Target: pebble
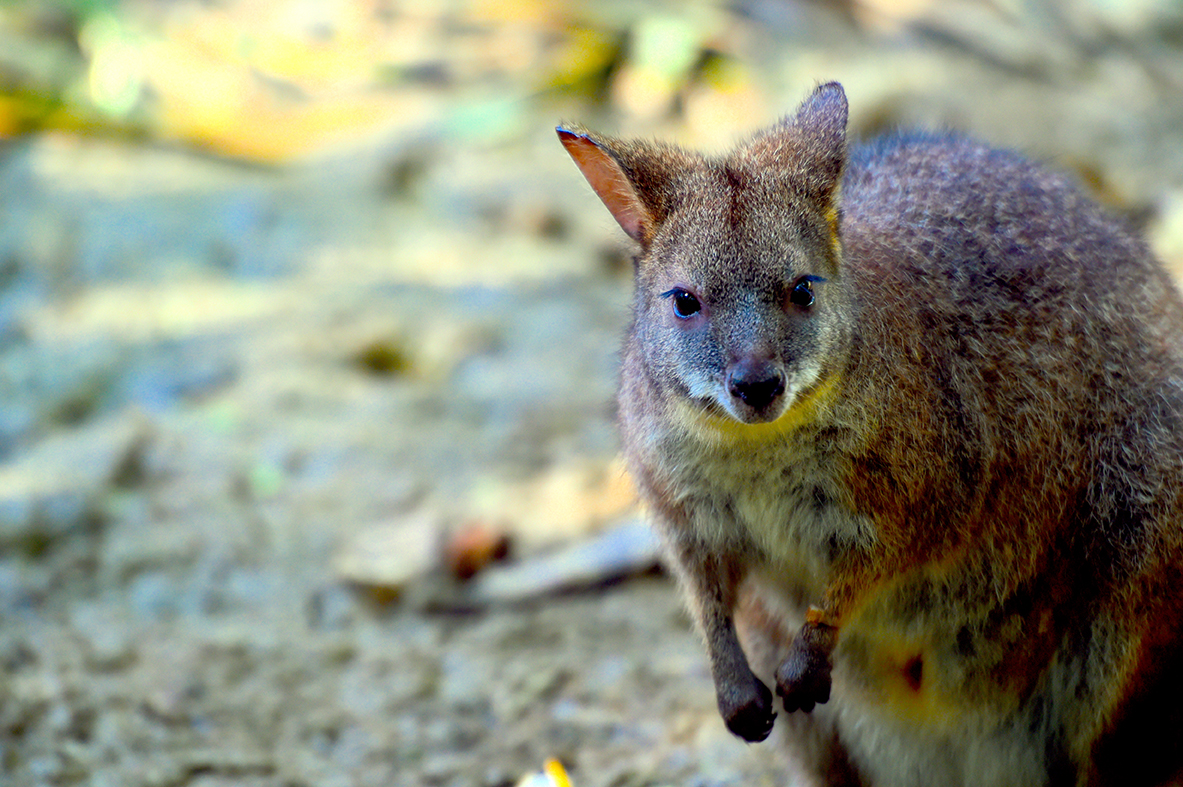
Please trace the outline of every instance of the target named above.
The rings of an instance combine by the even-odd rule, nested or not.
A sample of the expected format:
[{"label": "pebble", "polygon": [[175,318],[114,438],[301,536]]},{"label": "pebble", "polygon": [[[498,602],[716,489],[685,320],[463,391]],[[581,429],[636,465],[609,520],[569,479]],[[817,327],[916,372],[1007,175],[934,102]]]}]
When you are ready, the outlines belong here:
[{"label": "pebble", "polygon": [[483,521],[475,521],[466,524],[450,535],[444,547],[445,559],[449,571],[457,580],[466,580],[471,578],[491,563],[506,558],[510,549],[510,536],[503,530]]},{"label": "pebble", "polygon": [[503,523],[517,550],[529,554],[586,537],[629,515],[636,505],[636,492],[619,458],[609,462],[588,460],[555,462],[520,482],[508,482],[500,478],[489,478],[477,484],[471,496],[470,506],[485,520]]},{"label": "pebble", "polygon": [[88,528],[100,507],[101,497],[109,488],[119,469],[125,465],[131,452],[140,448],[147,427],[141,420],[123,417],[97,421],[82,427],[47,438],[0,468],[0,547],[18,545],[38,553],[59,539]]},{"label": "pebble", "polygon": [[99,672],[116,671],[130,666],[136,659],[136,633],[126,616],[116,608],[90,603],[76,605],[71,611],[71,624],[85,638],[89,647],[86,656],[88,667]]},{"label": "pebble", "polygon": [[478,604],[492,604],[520,602],[569,591],[594,587],[651,570],[657,566],[660,558],[660,546],[656,534],[642,521],[633,519],[624,522],[602,533],[553,552],[515,564],[489,568],[470,583],[465,599]]},{"label": "pebble", "polygon": [[333,565],[336,576],[349,583],[376,591],[380,599],[383,592],[396,599],[409,584],[440,567],[442,526],[437,516],[429,511],[420,513],[370,526],[361,530],[345,543],[334,559]]}]

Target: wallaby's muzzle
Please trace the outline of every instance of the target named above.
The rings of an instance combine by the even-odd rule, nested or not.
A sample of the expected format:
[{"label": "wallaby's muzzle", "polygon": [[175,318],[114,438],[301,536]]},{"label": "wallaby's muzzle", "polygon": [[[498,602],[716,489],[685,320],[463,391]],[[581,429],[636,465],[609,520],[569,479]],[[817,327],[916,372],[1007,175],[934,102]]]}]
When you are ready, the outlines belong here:
[{"label": "wallaby's muzzle", "polygon": [[731,365],[726,374],[727,389],[732,398],[745,406],[736,406],[739,412],[751,412],[753,416],[752,420],[763,420],[775,410],[772,406],[785,391],[785,377],[780,365],[774,361],[753,359],[749,358],[738,361]]}]

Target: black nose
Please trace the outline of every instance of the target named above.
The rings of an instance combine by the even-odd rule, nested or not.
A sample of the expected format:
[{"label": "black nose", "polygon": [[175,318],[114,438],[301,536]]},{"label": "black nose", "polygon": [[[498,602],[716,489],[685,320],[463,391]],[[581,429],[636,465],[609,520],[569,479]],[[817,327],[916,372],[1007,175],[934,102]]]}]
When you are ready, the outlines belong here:
[{"label": "black nose", "polygon": [[784,378],[776,364],[766,361],[741,361],[733,366],[728,373],[727,381],[729,393],[757,411],[762,411],[775,401],[784,391]]}]

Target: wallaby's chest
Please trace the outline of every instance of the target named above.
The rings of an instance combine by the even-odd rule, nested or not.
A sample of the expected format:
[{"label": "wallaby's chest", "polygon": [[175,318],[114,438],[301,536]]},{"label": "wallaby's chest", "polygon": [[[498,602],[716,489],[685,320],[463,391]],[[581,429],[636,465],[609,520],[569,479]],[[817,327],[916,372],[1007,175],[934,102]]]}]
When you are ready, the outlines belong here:
[{"label": "wallaby's chest", "polygon": [[774,441],[762,443],[709,446],[682,446],[672,466],[693,528],[707,542],[740,544],[753,547],[771,567],[807,565],[823,571],[836,549],[867,536],[870,524],[843,504],[843,484],[833,461],[808,445]]}]

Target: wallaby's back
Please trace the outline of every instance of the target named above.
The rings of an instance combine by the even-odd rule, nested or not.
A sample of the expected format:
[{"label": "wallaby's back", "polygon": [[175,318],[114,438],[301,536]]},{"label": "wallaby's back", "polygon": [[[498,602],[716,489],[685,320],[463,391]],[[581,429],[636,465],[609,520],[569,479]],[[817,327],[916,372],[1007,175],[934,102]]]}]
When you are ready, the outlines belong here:
[{"label": "wallaby's back", "polygon": [[[1014,505],[1069,506],[1059,515],[1042,507],[1038,527],[1060,518],[1073,539],[1096,539],[1106,562],[1179,541],[1183,522],[1163,522],[1145,501],[1170,506],[1183,464],[1183,310],[1173,284],[1143,244],[1060,176],[1015,155],[956,137],[914,136],[885,139],[854,149],[842,185],[842,245],[859,312],[855,367],[845,378],[870,392],[846,398],[861,405],[878,398],[883,416],[919,419],[913,428],[934,431],[951,467],[928,468],[963,505],[937,500],[941,520],[976,510],[966,495],[979,497],[990,519]],[[895,428],[878,430],[884,452],[907,449],[914,440]],[[1031,503],[997,497],[994,488],[1020,486]]]},{"label": "wallaby's back", "polygon": [[[1183,313],[1173,284],[1140,240],[1079,193],[1066,179],[1018,156],[956,137],[916,136],[884,139],[853,150],[842,185],[844,258],[857,295],[860,330],[847,380],[866,389],[841,397],[888,423],[857,451],[850,476],[854,496],[878,512],[881,534],[894,522],[894,575],[914,566],[925,579],[880,597],[919,607],[907,616],[939,644],[925,654],[925,666],[954,672],[957,689],[1038,729],[1049,783],[1152,784],[1169,777],[1179,766],[1178,742],[1183,731],[1183,419]],[[951,577],[934,576],[931,567],[962,553],[973,553]],[[973,767],[985,772],[1001,751],[986,747]],[[916,769],[943,773],[922,751],[914,754]],[[1004,770],[991,782],[1027,782]],[[959,774],[952,782],[979,780]]]}]

